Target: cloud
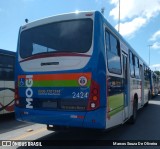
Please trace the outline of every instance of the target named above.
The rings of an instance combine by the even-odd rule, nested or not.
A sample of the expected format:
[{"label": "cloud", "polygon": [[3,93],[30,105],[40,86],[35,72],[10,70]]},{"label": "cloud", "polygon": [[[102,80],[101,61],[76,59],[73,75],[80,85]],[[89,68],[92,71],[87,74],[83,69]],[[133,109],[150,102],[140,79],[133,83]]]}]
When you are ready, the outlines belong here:
[{"label": "cloud", "polygon": [[[141,15],[142,16],[146,18],[150,18],[153,17],[160,12],[160,1],[158,0],[142,0],[137,2],[137,0],[120,0],[121,12],[121,20],[123,21],[127,19],[133,18]],[[119,0],[110,0],[110,3],[114,5],[115,6],[110,12],[110,16],[114,16],[112,17],[116,20],[118,19],[119,5]]]},{"label": "cloud", "polygon": [[158,32],[155,32],[149,40],[152,41],[154,41],[158,39],[159,37],[160,39],[160,30],[156,31]]},{"label": "cloud", "polygon": [[[121,0],[120,7],[121,5],[120,13],[121,11],[120,15],[121,13],[120,17],[121,15],[121,20],[124,20],[126,18],[131,18],[133,14],[132,15],[130,14],[134,12],[130,10],[133,10],[133,3],[132,5],[133,1],[134,0]],[[118,20],[119,14],[119,0],[111,0],[111,5],[112,3],[115,7],[111,10],[109,15],[111,16],[116,20]],[[127,13],[132,12],[129,14]]]},{"label": "cloud", "polygon": [[[129,22],[121,23],[120,24],[120,33],[124,36],[130,36],[136,31],[141,28],[145,23],[146,25],[147,20],[141,17],[137,18],[136,18]],[[117,30],[118,26],[118,25],[116,25],[115,27]]]},{"label": "cloud", "polygon": [[160,64],[153,64],[155,65],[151,65],[150,68],[155,71],[156,70],[160,71]]},{"label": "cloud", "polygon": [[[139,0],[141,1],[133,0],[120,0],[121,12],[120,10],[121,27],[120,29],[122,30],[121,33],[122,34],[126,36],[128,36],[132,34],[136,31],[140,29],[142,27],[147,23],[149,22],[151,18],[157,16],[160,11],[160,0]],[[114,5],[113,9],[111,10],[109,15],[115,19],[113,20],[118,20],[119,12],[119,0],[110,0],[110,2],[113,6]],[[141,22],[137,25],[135,25],[135,21],[136,23],[138,19]],[[126,28],[127,26],[127,30],[124,30],[125,26]],[[132,31],[131,32],[128,28],[131,28]]]},{"label": "cloud", "polygon": [[159,49],[160,51],[160,42],[155,42],[151,47],[153,49],[157,49],[155,50]]}]

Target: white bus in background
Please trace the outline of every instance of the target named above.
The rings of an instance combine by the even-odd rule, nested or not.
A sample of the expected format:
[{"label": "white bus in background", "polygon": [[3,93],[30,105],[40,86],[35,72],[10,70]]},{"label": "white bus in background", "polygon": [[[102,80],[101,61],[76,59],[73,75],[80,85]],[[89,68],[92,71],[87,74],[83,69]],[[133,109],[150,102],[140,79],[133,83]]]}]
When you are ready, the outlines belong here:
[{"label": "white bus in background", "polygon": [[158,95],[159,91],[159,77],[156,73],[152,71],[151,74],[151,89],[152,97],[154,97]]},{"label": "white bus in background", "polygon": [[4,50],[0,49],[0,115],[8,113],[10,113],[14,112],[14,92],[15,88],[14,81],[14,74],[15,56],[15,52],[9,51]]}]

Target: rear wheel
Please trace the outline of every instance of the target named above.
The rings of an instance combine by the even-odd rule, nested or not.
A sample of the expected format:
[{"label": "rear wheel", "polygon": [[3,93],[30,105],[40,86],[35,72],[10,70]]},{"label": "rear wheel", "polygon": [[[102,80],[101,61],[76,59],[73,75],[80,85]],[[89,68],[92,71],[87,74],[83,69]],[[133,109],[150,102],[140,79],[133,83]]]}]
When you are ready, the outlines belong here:
[{"label": "rear wheel", "polygon": [[134,124],[136,121],[137,115],[138,105],[137,100],[134,100],[133,107],[133,114],[130,119],[129,122],[129,123]]}]

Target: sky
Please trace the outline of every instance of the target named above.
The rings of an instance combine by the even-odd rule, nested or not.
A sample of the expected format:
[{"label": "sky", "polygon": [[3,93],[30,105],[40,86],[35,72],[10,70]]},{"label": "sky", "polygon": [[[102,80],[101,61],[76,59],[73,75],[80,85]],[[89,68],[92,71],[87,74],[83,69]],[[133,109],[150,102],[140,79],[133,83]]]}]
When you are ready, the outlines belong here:
[{"label": "sky", "polygon": [[[12,51],[16,51],[19,28],[20,26],[25,24],[26,17],[30,22],[51,16],[59,14],[72,12],[79,11],[85,11],[96,10],[101,11],[102,6],[105,9],[104,14],[105,17],[111,25],[117,29],[118,28],[119,6],[119,0],[0,0],[0,49],[3,49]],[[160,70],[160,0],[120,0],[120,33],[139,55],[144,59],[147,64],[149,64],[149,56],[150,58],[150,66],[152,70]]]}]

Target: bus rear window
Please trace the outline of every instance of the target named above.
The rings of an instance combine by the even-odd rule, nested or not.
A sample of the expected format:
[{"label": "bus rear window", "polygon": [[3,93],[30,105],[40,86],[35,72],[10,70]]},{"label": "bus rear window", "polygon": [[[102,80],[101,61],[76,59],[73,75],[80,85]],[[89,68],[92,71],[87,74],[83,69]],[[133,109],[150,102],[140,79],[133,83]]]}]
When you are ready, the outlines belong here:
[{"label": "bus rear window", "polygon": [[68,52],[85,53],[90,49],[92,42],[93,22],[91,19],[82,19],[78,20],[72,20],[68,21],[56,22],[44,25],[43,25],[29,29],[22,32],[20,38],[20,55],[22,58],[26,58],[36,54],[51,52]]}]

